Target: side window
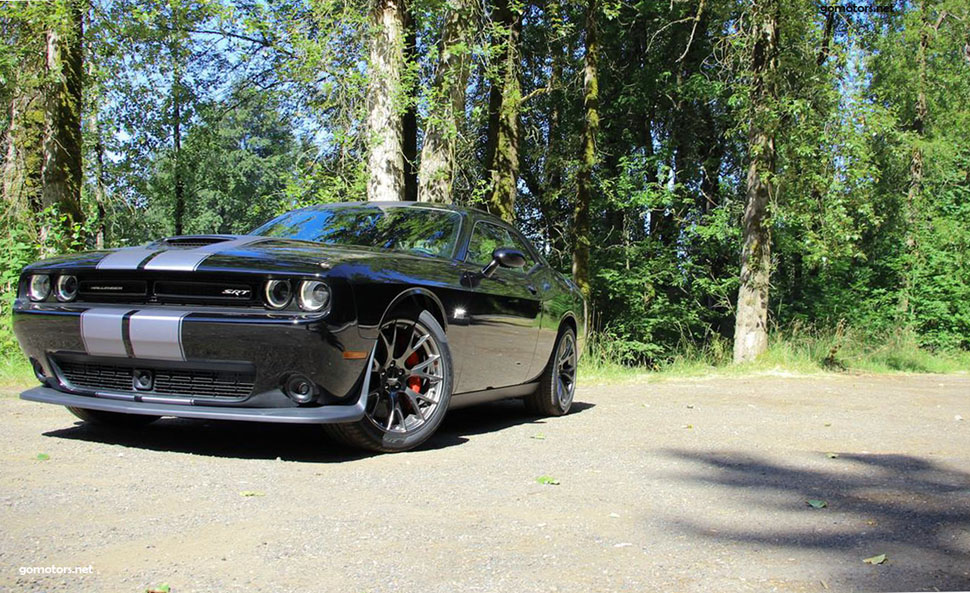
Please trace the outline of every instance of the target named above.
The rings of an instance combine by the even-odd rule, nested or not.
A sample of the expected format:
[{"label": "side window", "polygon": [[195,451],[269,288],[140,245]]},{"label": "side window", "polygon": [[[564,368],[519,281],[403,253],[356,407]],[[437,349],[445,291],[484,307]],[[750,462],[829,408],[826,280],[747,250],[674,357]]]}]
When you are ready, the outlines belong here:
[{"label": "side window", "polygon": [[530,270],[535,264],[530,252],[524,245],[519,237],[505,229],[489,223],[480,222],[475,225],[469,245],[468,254],[466,258],[467,262],[483,266],[491,262],[493,250],[500,247],[512,247],[521,251],[526,257],[526,265],[517,271],[521,272]]},{"label": "side window", "polygon": [[511,245],[523,253],[525,256],[526,263],[521,270],[528,273],[537,263],[532,256],[532,252],[526,245],[523,239],[517,233],[511,233],[511,238],[512,240]]},{"label": "side window", "polygon": [[468,254],[465,261],[485,266],[492,258],[492,253],[496,248],[510,245],[509,241],[510,239],[506,230],[491,224],[479,222],[475,225],[469,245]]}]

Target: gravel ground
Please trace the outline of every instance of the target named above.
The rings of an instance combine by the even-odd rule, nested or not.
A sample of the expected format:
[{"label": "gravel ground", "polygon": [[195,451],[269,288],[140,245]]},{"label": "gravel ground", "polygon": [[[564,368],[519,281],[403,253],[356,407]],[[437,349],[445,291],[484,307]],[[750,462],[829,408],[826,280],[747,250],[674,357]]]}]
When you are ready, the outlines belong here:
[{"label": "gravel ground", "polygon": [[[441,591],[881,591],[970,590],[970,376],[764,376],[580,386],[574,413],[559,419],[530,418],[517,401],[455,411],[429,445],[408,454],[370,456],[335,447],[316,428],[166,419],[138,432],[115,433],[83,426],[62,408],[19,401],[8,389],[0,398],[0,589],[15,591],[104,591],[141,593],[149,586],[168,583],[174,592]],[[92,566],[92,574],[22,575],[21,567]],[[882,565],[862,562],[884,553]],[[812,508],[808,500],[825,501],[825,508]],[[538,483],[546,475],[559,484]]]}]

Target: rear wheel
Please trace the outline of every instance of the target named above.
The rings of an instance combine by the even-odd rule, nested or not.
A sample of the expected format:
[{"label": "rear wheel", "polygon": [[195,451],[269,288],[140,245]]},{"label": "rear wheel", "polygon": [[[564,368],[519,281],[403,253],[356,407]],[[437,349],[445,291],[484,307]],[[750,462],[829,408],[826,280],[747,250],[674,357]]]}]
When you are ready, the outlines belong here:
[{"label": "rear wheel", "polygon": [[70,412],[83,421],[88,423],[119,428],[135,428],[147,425],[159,419],[159,416],[133,414],[129,414],[73,407],[66,407]]},{"label": "rear wheel", "polygon": [[326,425],[328,432],[342,441],[353,446],[379,452],[396,452],[411,449],[426,441],[438,428],[448,408],[452,390],[452,360],[445,334],[437,320],[425,310],[417,318],[397,317],[382,324],[372,360],[364,418],[355,423]]},{"label": "rear wheel", "polygon": [[575,331],[568,326],[560,330],[552,355],[540,379],[539,384],[535,392],[525,398],[525,403],[528,410],[533,413],[546,416],[562,416],[569,412],[572,404],[576,386],[577,366],[578,357]]}]

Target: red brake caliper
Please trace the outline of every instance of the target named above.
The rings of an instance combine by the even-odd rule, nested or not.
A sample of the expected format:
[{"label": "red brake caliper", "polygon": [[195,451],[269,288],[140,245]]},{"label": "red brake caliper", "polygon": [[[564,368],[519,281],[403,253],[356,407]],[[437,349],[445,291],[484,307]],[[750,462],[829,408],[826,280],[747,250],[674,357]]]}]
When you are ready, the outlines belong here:
[{"label": "red brake caliper", "polygon": [[[422,381],[420,377],[409,377],[407,381],[408,387],[417,393],[421,393],[421,385]],[[418,352],[414,352],[406,359],[405,363],[408,367],[412,367],[420,361],[420,358]]]}]

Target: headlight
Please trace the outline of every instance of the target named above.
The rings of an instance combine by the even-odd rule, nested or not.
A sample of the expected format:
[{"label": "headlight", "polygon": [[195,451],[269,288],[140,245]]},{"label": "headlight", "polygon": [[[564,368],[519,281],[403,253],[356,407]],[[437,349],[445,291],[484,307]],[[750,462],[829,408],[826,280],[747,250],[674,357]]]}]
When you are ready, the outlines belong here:
[{"label": "headlight", "polygon": [[71,275],[63,275],[58,278],[55,293],[58,300],[63,302],[72,301],[77,296],[78,290],[78,282],[76,277]]},{"label": "headlight", "polygon": [[323,310],[330,304],[331,298],[331,293],[327,284],[321,281],[308,281],[303,281],[300,287],[299,300],[299,304],[302,309],[306,311],[315,312]]},{"label": "headlight", "polygon": [[265,289],[265,299],[268,306],[274,309],[282,309],[289,303],[291,296],[291,290],[289,281],[285,280],[271,280],[267,282]]},{"label": "headlight", "polygon": [[49,296],[51,288],[50,276],[44,275],[35,275],[30,277],[29,286],[29,298],[33,301],[43,301]]}]

